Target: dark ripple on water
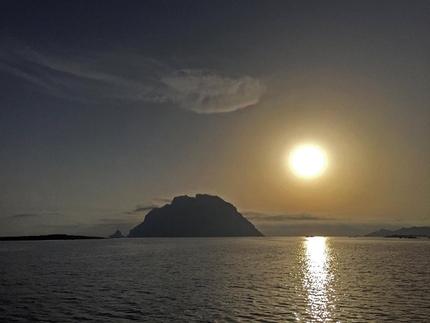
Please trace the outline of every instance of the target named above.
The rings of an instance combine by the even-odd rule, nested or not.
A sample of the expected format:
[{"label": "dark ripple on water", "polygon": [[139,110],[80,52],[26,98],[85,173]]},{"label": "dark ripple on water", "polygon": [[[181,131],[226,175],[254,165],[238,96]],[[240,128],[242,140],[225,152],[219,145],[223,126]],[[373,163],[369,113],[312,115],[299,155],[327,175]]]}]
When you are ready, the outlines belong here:
[{"label": "dark ripple on water", "polygon": [[316,238],[238,238],[200,239],[135,239],[86,241],[1,242],[0,247],[0,322],[6,322],[201,322],[430,322],[430,240],[409,240]]}]

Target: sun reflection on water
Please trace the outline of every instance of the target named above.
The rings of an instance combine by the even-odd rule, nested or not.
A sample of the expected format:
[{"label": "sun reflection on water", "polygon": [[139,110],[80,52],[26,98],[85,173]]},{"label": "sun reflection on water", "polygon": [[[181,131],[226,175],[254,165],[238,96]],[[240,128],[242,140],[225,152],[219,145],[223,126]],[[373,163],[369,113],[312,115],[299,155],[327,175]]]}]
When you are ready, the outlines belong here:
[{"label": "sun reflection on water", "polygon": [[332,277],[330,273],[330,254],[325,237],[308,237],[304,243],[305,251],[305,263],[303,283],[304,288],[307,294],[308,302],[308,315],[312,318],[311,322],[332,322],[332,309],[330,305],[330,294]]}]

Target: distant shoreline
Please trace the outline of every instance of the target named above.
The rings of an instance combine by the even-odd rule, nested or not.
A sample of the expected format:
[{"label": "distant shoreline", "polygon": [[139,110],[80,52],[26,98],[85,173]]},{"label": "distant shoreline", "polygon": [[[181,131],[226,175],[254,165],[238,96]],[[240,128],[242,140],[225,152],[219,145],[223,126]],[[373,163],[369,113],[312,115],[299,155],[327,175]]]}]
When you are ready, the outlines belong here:
[{"label": "distant shoreline", "polygon": [[32,241],[53,240],[87,240],[92,239],[90,240],[99,239],[107,239],[103,237],[86,236],[78,235],[55,234],[53,234],[49,235],[27,236],[16,236],[0,237],[0,241]]}]

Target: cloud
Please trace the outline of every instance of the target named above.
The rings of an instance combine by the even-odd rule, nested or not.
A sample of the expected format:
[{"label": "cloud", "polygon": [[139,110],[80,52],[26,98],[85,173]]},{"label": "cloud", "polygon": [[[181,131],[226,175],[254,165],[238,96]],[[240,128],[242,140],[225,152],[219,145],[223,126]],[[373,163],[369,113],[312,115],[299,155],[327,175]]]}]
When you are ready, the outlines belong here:
[{"label": "cloud", "polygon": [[137,213],[142,212],[149,211],[157,207],[152,205],[150,206],[144,206],[138,207],[132,212]]},{"label": "cloud", "polygon": [[172,199],[173,198],[159,197],[153,197],[146,200],[146,201],[142,203],[137,205],[134,210],[130,211],[126,211],[122,213],[124,214],[128,214],[130,215],[149,211],[155,208],[159,208],[166,204],[167,204],[171,203]]},{"label": "cloud", "polygon": [[123,218],[102,218],[98,219],[99,224],[107,224],[111,225],[118,224],[128,224],[133,223],[136,221],[127,217],[128,218],[121,217]]},{"label": "cloud", "polygon": [[57,216],[61,214],[57,212],[42,212],[40,213],[25,213],[15,214],[8,217],[11,218],[16,218],[14,219],[25,218],[37,217],[46,216]]},{"label": "cloud", "polygon": [[137,205],[135,209],[131,211],[126,211],[122,213],[126,214],[130,214],[128,215],[144,212],[146,212],[158,207],[159,206],[154,205],[150,204],[152,205],[141,206],[143,205]]},{"label": "cloud", "polygon": [[23,218],[36,217],[40,215],[38,214],[29,214],[23,213],[25,214],[15,214],[10,216],[10,218]]},{"label": "cloud", "polygon": [[265,87],[260,80],[244,75],[239,76],[225,75],[215,71],[196,69],[178,69],[152,59],[129,53],[97,53],[93,52],[79,53],[60,51],[53,53],[43,53],[30,48],[21,47],[8,52],[0,51],[0,69],[23,79],[50,95],[78,101],[99,104],[133,102],[168,103],[177,108],[204,114],[230,112],[257,104],[265,91]]},{"label": "cloud", "polygon": [[236,78],[224,77],[205,71],[188,69],[175,72],[162,78],[161,82],[165,84],[167,90],[165,94],[166,98],[179,104],[182,108],[200,113],[206,113],[229,112],[233,111],[257,104],[265,89],[259,80],[246,76]]},{"label": "cloud", "polygon": [[249,211],[241,213],[256,226],[261,232],[267,236],[307,236],[311,235],[336,236],[353,236],[366,234],[384,227],[391,229],[395,228],[394,224],[382,224],[377,221],[368,222],[357,219],[347,219],[339,217],[329,217],[306,213],[292,214],[281,214],[275,215]]},{"label": "cloud", "polygon": [[335,218],[323,217],[311,214],[304,213],[298,214],[288,214],[272,215],[254,212],[244,212],[243,215],[248,219],[252,221],[257,221],[278,222],[301,221],[312,221],[331,220],[335,220]]},{"label": "cloud", "polygon": [[157,203],[157,205],[161,203],[162,204],[168,204],[172,202],[172,198],[154,197],[156,198],[152,198],[152,200],[156,205]]}]

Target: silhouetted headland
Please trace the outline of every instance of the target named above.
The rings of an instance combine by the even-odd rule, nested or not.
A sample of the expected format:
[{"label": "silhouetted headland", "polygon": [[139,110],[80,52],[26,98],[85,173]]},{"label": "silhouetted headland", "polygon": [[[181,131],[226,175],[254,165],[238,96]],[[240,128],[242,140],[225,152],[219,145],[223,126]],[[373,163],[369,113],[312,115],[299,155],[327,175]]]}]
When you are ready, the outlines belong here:
[{"label": "silhouetted headland", "polygon": [[407,228],[402,228],[394,231],[385,229],[381,229],[377,231],[365,235],[365,237],[397,237],[401,236],[406,237],[413,236],[420,237],[418,236],[425,237],[430,237],[430,227],[426,226],[420,227],[415,226]]},{"label": "silhouetted headland", "polygon": [[146,216],[143,222],[131,230],[128,237],[226,237],[263,236],[263,234],[256,229],[253,224],[241,215],[233,205],[221,199],[220,197],[203,194],[197,194],[195,198],[186,196],[175,197],[171,203],[160,208],[156,208],[150,211]]},{"label": "silhouetted headland", "polygon": [[108,237],[111,239],[120,238],[125,238],[122,234],[120,230],[116,230],[116,232]]},{"label": "silhouetted headland", "polygon": [[70,240],[101,239],[106,239],[102,237],[87,236],[77,235],[55,234],[52,234],[50,235],[28,236],[18,236],[0,237],[0,241],[27,241],[48,240]]}]

